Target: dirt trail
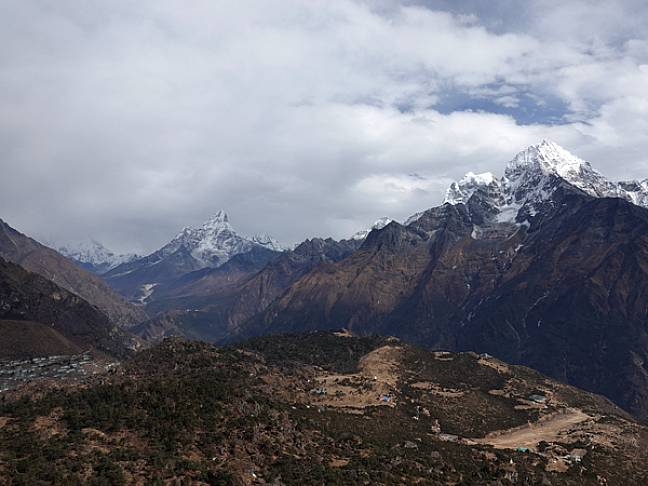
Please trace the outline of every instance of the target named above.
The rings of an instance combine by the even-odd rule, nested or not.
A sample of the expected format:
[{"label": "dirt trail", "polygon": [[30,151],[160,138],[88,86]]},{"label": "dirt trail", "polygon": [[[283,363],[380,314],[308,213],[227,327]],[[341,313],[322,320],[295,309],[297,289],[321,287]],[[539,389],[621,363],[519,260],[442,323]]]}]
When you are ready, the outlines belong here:
[{"label": "dirt trail", "polygon": [[535,451],[537,444],[541,441],[552,442],[558,440],[562,433],[566,432],[574,426],[593,417],[591,417],[580,410],[571,408],[561,413],[558,413],[542,418],[537,422],[512,429],[490,433],[484,439],[474,439],[474,443],[487,444],[491,445],[497,448],[512,448],[525,447]]}]

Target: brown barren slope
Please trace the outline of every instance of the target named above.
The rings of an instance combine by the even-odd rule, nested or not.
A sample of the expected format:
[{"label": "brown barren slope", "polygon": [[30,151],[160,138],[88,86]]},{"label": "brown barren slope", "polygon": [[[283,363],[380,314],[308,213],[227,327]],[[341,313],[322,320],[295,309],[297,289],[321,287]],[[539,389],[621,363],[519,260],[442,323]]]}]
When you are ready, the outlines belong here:
[{"label": "brown barren slope", "polygon": [[122,297],[118,295],[99,277],[80,268],[62,255],[19,232],[0,219],[0,257],[17,264],[52,281],[61,287],[81,297],[101,310],[116,323],[127,327],[138,323],[146,319],[146,315],[143,309],[126,302]]},{"label": "brown barren slope", "polygon": [[29,321],[0,320],[0,355],[1,359],[11,360],[53,355],[71,355],[81,353],[83,349],[52,328],[40,323]]}]

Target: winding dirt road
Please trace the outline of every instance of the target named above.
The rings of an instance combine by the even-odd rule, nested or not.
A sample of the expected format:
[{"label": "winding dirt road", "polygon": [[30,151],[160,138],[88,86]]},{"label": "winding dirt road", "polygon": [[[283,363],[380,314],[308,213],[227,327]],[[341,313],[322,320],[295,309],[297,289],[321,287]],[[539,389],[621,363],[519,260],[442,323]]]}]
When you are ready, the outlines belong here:
[{"label": "winding dirt road", "polygon": [[507,430],[494,432],[489,434],[481,439],[472,439],[473,443],[488,444],[496,448],[505,449],[514,449],[520,447],[525,447],[531,450],[536,450],[537,444],[541,441],[552,442],[558,440],[561,434],[569,430],[578,424],[592,418],[580,410],[570,408],[562,412],[541,418],[538,422],[533,423]]}]

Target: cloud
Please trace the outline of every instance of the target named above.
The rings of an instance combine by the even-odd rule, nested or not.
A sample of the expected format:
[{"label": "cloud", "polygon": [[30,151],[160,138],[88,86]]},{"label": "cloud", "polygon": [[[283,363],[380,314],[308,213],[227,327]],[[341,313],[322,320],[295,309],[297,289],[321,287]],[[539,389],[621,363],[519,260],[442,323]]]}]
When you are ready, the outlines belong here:
[{"label": "cloud", "polygon": [[266,1],[179,2],[170,0],[116,1],[17,0],[0,3],[0,217],[29,233],[61,241],[94,237],[119,250],[151,251],[187,224],[197,224],[221,207],[229,211],[234,225],[247,233],[268,232],[288,243],[314,235],[344,237],[383,215],[400,218],[440,202],[447,182],[470,170],[498,172],[517,151],[542,138],[551,138],[590,160],[605,173],[616,178],[647,176],[648,131],[646,125],[648,43],[643,28],[648,15],[640,2],[533,1],[511,7],[510,2],[432,2],[288,0]]}]

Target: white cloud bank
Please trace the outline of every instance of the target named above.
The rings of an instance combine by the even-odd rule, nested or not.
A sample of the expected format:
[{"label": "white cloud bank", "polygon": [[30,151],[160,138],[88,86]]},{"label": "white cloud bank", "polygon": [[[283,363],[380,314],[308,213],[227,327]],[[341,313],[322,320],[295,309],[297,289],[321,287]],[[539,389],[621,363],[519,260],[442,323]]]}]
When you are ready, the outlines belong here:
[{"label": "white cloud bank", "polygon": [[[556,140],[613,178],[648,177],[648,42],[644,28],[648,15],[640,2],[531,1],[511,12],[510,2],[492,2],[489,11],[466,2],[426,2],[409,6],[390,1],[313,0],[186,2],[164,0],[122,1],[11,0],[0,3],[0,216],[26,232],[61,240],[93,236],[120,250],[152,250],[186,224],[196,224],[221,207],[229,211],[235,226],[246,232],[269,232],[287,243],[317,234],[344,237],[384,214],[398,219],[441,202],[447,182],[470,170],[499,172],[516,151],[543,138]],[[451,93],[463,102],[460,111],[444,109],[442,100]],[[545,106],[560,106],[560,124],[542,115]],[[530,120],[516,121],[517,114],[532,107],[538,113]],[[507,111],[484,109],[484,99]]]}]

